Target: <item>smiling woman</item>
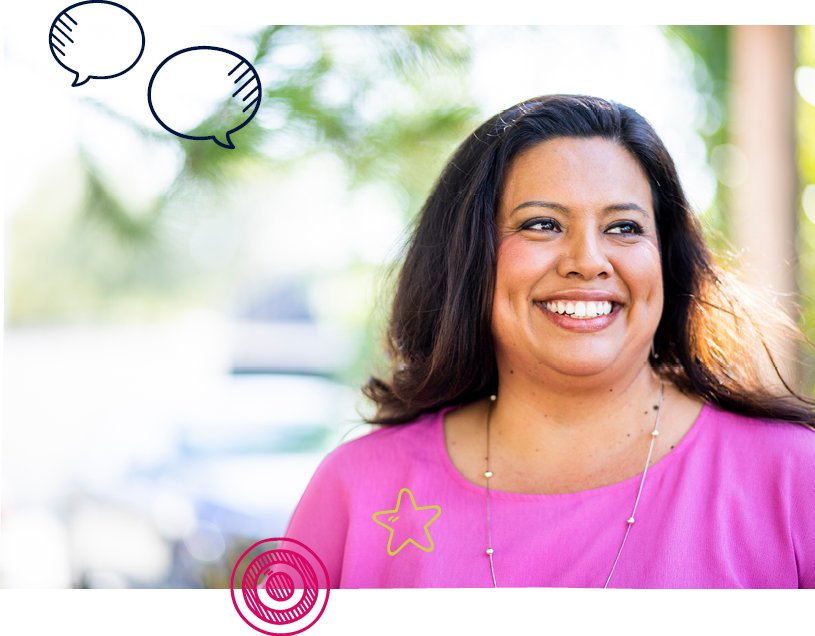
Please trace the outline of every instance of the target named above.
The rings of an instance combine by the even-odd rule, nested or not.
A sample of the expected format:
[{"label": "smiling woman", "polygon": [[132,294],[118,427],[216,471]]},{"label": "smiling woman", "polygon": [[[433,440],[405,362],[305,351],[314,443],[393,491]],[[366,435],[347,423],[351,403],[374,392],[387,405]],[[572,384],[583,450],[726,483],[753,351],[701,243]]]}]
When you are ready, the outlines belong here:
[{"label": "smiling woman", "polygon": [[791,390],[777,372],[769,332],[802,339],[793,322],[761,305],[761,299],[716,265],[684,195],[671,158],[651,126],[632,109],[593,97],[557,95],[527,101],[487,121],[460,146],[441,176],[419,217],[399,279],[388,336],[392,367],[387,379],[372,378],[364,391],[379,407],[372,421],[385,427],[334,450],[319,467],[295,512],[286,535],[304,542],[326,562],[333,587],[636,587],[640,588],[815,587],[815,418],[810,401]]}]

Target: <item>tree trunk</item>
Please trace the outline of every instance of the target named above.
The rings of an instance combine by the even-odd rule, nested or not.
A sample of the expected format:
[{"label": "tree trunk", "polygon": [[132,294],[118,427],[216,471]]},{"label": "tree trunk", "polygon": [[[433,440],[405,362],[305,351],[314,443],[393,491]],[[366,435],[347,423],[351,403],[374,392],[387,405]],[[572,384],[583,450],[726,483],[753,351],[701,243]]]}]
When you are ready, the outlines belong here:
[{"label": "tree trunk", "polygon": [[[737,164],[737,174],[731,174],[733,227],[736,246],[743,251],[743,274],[745,280],[772,290],[778,304],[794,318],[798,317],[796,274],[797,258],[795,245],[796,223],[796,204],[798,191],[795,149],[795,92],[794,81],[795,57],[794,26],[734,26],[731,35],[731,99],[730,140],[738,150],[731,150],[731,164]],[[790,385],[800,390],[800,374],[795,343],[782,343],[781,360],[777,360],[780,371]]]}]

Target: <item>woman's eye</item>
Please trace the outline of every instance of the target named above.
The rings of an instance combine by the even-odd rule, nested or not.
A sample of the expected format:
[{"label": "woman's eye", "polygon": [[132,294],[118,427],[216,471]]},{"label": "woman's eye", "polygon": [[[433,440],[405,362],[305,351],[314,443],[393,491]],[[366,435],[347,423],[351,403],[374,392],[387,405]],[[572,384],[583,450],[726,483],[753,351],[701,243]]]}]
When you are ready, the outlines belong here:
[{"label": "woman's eye", "polygon": [[554,230],[558,228],[557,223],[551,219],[537,219],[526,222],[521,228],[525,230],[548,231]]},{"label": "woman's eye", "polygon": [[642,232],[641,228],[635,223],[631,222],[624,222],[626,223],[621,223],[612,227],[607,230],[608,233],[621,234],[641,234]]},{"label": "woman's eye", "polygon": [[[541,231],[545,232],[550,231],[559,231],[561,226],[553,219],[532,219],[523,224],[521,229],[526,230]],[[633,222],[622,222],[606,230],[607,233],[615,234],[636,235],[642,234],[643,232],[639,225]]]}]

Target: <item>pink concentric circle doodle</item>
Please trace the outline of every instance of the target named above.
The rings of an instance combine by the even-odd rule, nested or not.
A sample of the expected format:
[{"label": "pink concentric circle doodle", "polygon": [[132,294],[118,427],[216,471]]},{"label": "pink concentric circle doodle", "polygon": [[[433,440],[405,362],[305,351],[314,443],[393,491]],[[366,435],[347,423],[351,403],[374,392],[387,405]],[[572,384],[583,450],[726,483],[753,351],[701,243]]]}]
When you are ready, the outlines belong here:
[{"label": "pink concentric circle doodle", "polygon": [[[231,581],[231,594],[234,607],[243,620],[254,629],[262,633],[276,636],[298,634],[312,627],[322,615],[328,602],[330,583],[327,570],[318,556],[302,542],[288,538],[270,538],[255,543],[244,552],[234,566]],[[236,579],[240,581],[240,593],[235,589]]]}]

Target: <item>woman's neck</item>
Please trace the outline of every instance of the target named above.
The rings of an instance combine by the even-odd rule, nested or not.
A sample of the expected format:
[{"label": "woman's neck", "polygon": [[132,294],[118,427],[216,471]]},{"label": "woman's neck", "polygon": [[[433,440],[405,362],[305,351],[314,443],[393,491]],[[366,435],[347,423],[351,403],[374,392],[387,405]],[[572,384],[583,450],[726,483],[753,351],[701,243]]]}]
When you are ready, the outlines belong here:
[{"label": "woman's neck", "polygon": [[661,381],[646,362],[636,373],[611,379],[587,377],[534,379],[520,373],[500,373],[498,396],[491,414],[491,433],[498,447],[519,459],[530,458],[555,466],[564,462],[582,464],[600,456],[624,452],[629,446],[638,445],[641,434],[652,430],[660,399]]}]

